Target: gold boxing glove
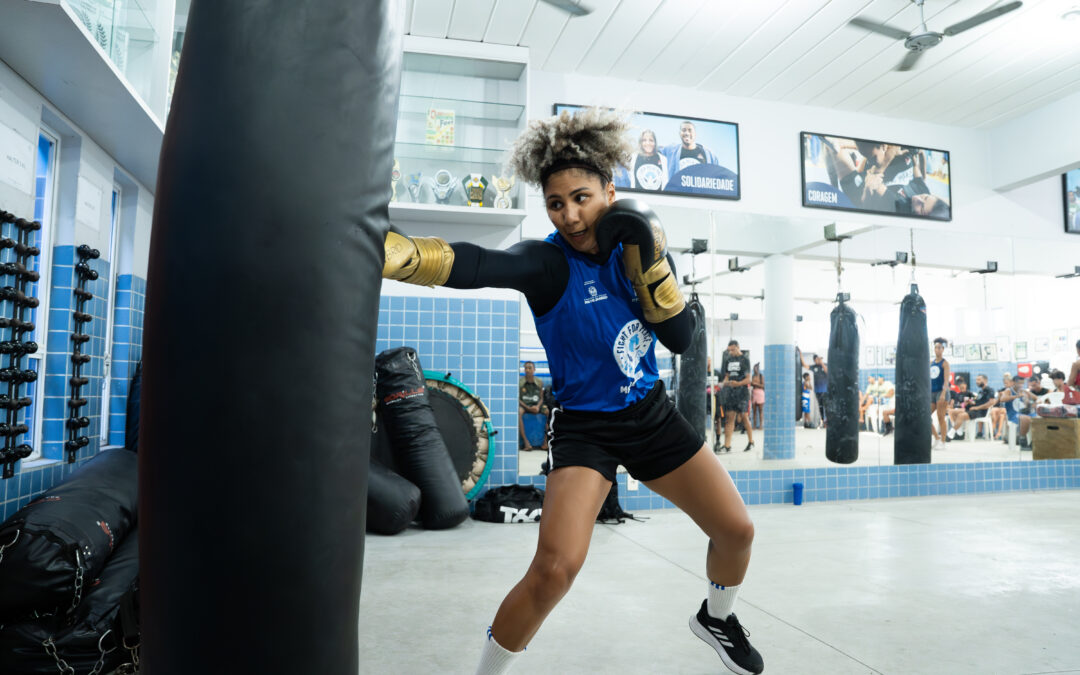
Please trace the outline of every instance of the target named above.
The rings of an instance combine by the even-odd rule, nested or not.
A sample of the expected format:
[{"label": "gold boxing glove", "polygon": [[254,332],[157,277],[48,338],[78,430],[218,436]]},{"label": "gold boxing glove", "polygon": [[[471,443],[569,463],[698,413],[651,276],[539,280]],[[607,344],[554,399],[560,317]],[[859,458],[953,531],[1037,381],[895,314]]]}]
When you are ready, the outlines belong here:
[{"label": "gold boxing glove", "polygon": [[596,223],[597,239],[602,251],[611,251],[618,242],[623,244],[623,259],[625,271],[635,290],[646,321],[656,324],[675,316],[685,308],[685,300],[668,260],[666,248],[666,237],[656,214],[641,201],[630,199],[615,201]]},{"label": "gold boxing glove", "polygon": [[454,252],[446,241],[437,237],[410,237],[391,230],[387,233],[384,243],[384,265],[381,277],[428,287],[445,284],[451,271],[454,259]]}]

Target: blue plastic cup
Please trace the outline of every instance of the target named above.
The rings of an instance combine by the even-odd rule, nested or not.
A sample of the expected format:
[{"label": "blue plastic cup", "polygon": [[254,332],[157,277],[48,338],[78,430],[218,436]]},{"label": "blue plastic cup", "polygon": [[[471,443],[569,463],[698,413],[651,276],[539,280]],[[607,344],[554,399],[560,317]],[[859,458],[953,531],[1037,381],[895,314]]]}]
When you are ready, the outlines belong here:
[{"label": "blue plastic cup", "polygon": [[799,482],[796,482],[792,484],[793,490],[793,505],[801,505],[803,502],[803,484]]}]

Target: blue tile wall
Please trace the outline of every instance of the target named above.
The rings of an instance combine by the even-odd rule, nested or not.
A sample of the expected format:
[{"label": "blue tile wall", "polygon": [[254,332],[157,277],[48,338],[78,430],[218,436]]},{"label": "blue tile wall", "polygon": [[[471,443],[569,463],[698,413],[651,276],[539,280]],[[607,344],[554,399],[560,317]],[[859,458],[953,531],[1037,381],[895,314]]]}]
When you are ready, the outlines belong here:
[{"label": "blue tile wall", "polygon": [[485,486],[489,487],[518,482],[517,449],[517,387],[519,367],[519,301],[513,300],[469,299],[403,296],[382,296],[380,300],[379,320],[376,338],[376,353],[392,348],[408,346],[416,350],[425,369],[448,373],[468,387],[488,406],[496,432],[493,465]]},{"label": "blue tile wall", "polygon": [[765,393],[763,458],[767,460],[776,459],[790,459],[795,457],[795,393],[795,345],[765,345],[764,349],[765,371]]},{"label": "blue tile wall", "polygon": [[134,374],[136,365],[141,359],[146,291],[146,280],[136,275],[118,275],[114,311],[112,377],[109,411],[110,416],[109,445],[125,445],[126,408],[130,382]]}]

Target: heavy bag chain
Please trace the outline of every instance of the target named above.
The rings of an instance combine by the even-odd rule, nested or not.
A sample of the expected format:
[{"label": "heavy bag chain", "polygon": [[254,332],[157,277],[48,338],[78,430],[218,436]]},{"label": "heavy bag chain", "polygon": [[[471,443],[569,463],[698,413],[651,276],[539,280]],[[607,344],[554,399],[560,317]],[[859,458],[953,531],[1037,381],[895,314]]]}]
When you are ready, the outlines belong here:
[{"label": "heavy bag chain", "polygon": [[17,541],[19,537],[21,530],[16,529],[14,538],[6,544],[0,546],[0,563],[2,563],[3,557],[4,552],[6,548],[13,546]]},{"label": "heavy bag chain", "polygon": [[84,583],[84,573],[80,551],[77,548],[75,554],[76,559],[75,592],[69,611],[72,615],[81,602]]},{"label": "heavy bag chain", "polygon": [[[62,658],[56,650],[57,649],[51,636],[42,642],[45,652],[54,659],[61,675],[76,675],[76,670]],[[105,639],[113,630],[109,629],[99,638],[98,643],[99,658],[88,675],[100,675],[104,666],[104,660],[107,655],[117,648],[113,647],[107,650],[103,648],[103,643]]]}]

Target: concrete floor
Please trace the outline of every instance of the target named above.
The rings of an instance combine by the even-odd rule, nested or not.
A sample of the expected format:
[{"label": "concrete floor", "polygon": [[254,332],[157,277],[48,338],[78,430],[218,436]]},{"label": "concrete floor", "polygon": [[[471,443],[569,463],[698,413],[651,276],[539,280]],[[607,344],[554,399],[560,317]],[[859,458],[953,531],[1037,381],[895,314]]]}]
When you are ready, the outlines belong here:
[{"label": "concrete floor", "polygon": [[[1080,672],[1080,490],[749,507],[757,529],[753,559],[735,610],[765,659],[766,673],[807,675],[884,674],[1006,675]],[[596,526],[589,557],[572,590],[544,624],[513,673],[727,673],[713,651],[690,633],[686,623],[705,595],[704,537],[681,511],[638,512],[648,521]],[[501,599],[526,569],[536,544],[536,524],[489,524],[471,520],[448,532],[412,529],[391,538],[368,535],[361,607],[360,651],[363,674],[474,673],[483,635]]]}]

